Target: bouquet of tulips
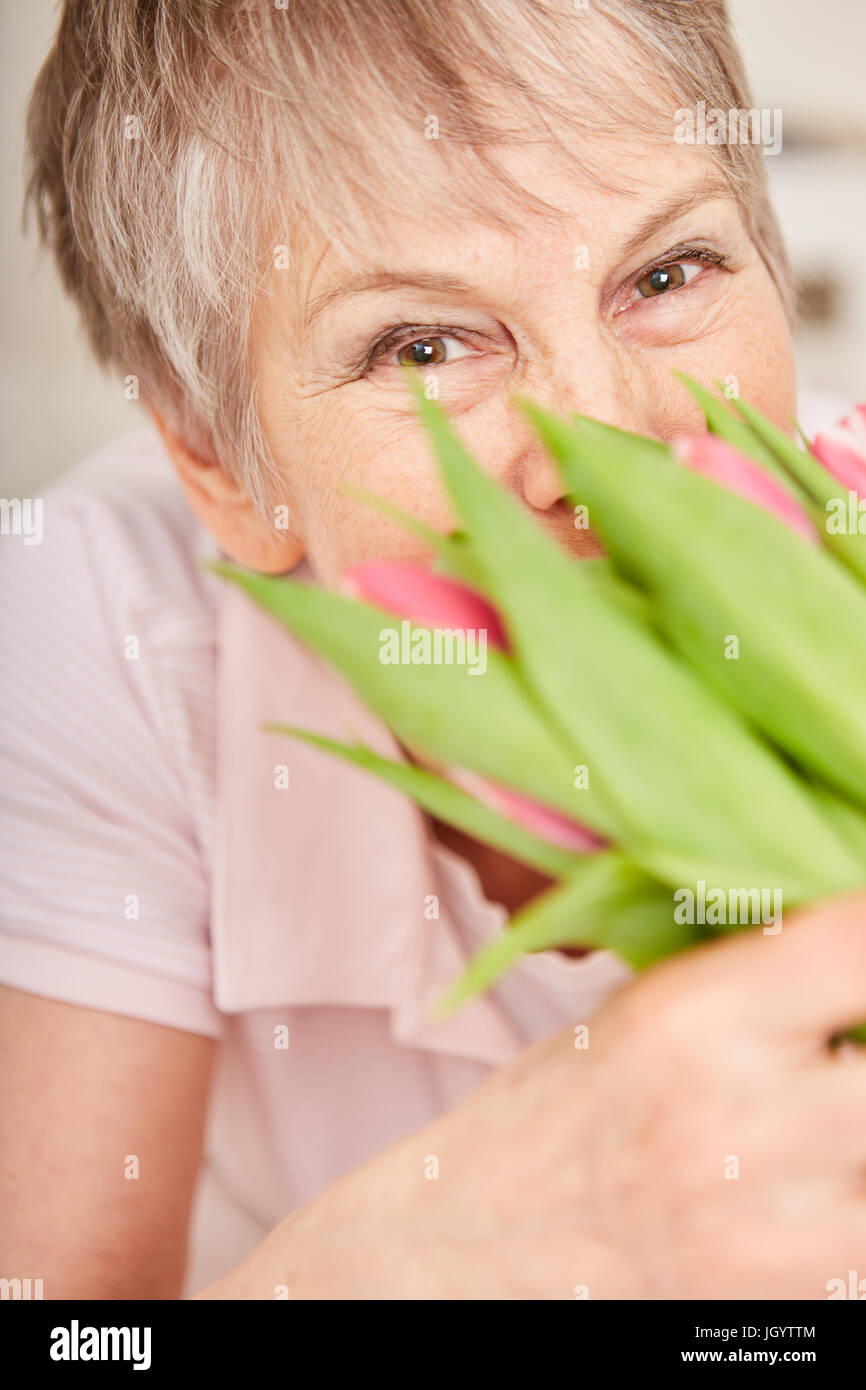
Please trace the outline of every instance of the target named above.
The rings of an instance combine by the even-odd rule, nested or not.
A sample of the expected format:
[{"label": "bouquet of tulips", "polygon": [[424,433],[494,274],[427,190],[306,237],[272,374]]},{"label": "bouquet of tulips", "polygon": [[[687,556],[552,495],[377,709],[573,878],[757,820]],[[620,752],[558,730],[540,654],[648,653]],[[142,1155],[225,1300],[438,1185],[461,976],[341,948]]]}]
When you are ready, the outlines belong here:
[{"label": "bouquet of tulips", "polygon": [[354,569],[347,594],[219,564],[216,568],[337,669],[420,763],[390,761],[368,748],[273,724],[390,782],[434,816],[534,867],[553,880],[472,963],[442,1006],[449,1009],[492,984],[521,953],[570,945],[614,950],[636,970],[720,932],[758,924],[769,934],[781,929],[781,909],[866,886],[866,407],[804,449],[742,400],[724,401],[683,376],[706,416],[707,431],[665,444],[582,417],[558,418],[527,402],[518,403],[561,471],[567,494],[605,548],[604,557],[575,561],[540,529],[524,509],[474,462],[440,408],[412,385],[461,529],[442,536],[376,499],[364,498],[422,535],[438,557],[432,571],[382,561]]}]

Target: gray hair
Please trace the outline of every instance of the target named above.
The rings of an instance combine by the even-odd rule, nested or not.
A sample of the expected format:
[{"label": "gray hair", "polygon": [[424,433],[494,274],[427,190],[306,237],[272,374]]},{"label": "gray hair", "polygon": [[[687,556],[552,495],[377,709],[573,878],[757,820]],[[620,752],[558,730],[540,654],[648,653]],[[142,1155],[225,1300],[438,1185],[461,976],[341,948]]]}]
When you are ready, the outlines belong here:
[{"label": "gray hair", "polygon": [[[495,146],[507,140],[556,144],[575,166],[604,182],[609,176],[598,154],[631,130],[671,139],[673,108],[706,104],[727,111],[752,105],[724,0],[456,0],[172,0],[65,0],[55,41],[33,89],[28,120],[29,200],[100,361],[139,378],[142,397],[191,448],[239,477],[263,514],[277,479],[258,416],[250,339],[255,304],[273,288],[274,241],[293,247],[310,228],[344,252],[375,243],[380,212],[417,207],[420,158],[437,160],[452,197],[470,212],[506,220],[501,208],[489,207],[492,169],[498,198],[534,202],[496,163]],[[790,271],[767,193],[761,149],[753,144],[724,144],[708,149],[744,212],[747,227],[790,313]],[[434,114],[445,138],[424,144],[424,123]]]}]

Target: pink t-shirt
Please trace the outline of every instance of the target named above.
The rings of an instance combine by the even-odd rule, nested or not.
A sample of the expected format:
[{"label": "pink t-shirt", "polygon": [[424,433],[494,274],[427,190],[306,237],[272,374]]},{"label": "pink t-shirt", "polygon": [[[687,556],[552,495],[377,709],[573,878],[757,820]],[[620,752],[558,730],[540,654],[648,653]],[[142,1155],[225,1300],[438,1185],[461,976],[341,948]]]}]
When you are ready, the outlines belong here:
[{"label": "pink t-shirt", "polygon": [[485,898],[473,866],[432,838],[422,814],[394,790],[302,743],[259,731],[260,721],[277,720],[364,742],[399,757],[395,742],[336,675],[235,590],[198,567],[217,548],[189,511],[158,437],[148,431],[122,439],[69,472],[44,498],[42,542],[0,535],[0,981],[27,991],[220,1039],[184,1292],[191,1295],[237,1263],[285,1214],[392,1142],[437,1117],[527,1044],[561,1027],[583,1025],[606,996],[631,976],[626,966],[605,951],[577,960],[549,951],[524,959],[495,990],[443,1023],[431,1022],[430,1008],[478,948],[503,930],[505,910]]}]

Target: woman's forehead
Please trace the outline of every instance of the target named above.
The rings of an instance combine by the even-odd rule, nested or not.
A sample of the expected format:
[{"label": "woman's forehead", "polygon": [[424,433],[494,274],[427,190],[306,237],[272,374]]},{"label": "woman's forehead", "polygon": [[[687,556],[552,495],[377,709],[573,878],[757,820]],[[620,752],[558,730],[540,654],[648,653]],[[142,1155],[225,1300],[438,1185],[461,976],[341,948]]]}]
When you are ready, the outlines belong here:
[{"label": "woman's forehead", "polygon": [[391,146],[389,137],[383,137],[373,168],[359,167],[353,179],[339,178],[339,186],[331,188],[326,172],[319,181],[316,202],[305,208],[306,228],[337,244],[349,238],[379,244],[391,220],[447,222],[456,216],[509,230],[517,220],[574,215],[577,206],[590,200],[597,204],[605,194],[647,198],[703,167],[707,176],[725,177],[719,163],[699,146],[684,150],[674,142],[674,124],[666,107],[652,126],[624,127],[601,135],[585,130],[529,133],[524,137],[475,146],[443,140],[426,141],[410,130]]},{"label": "woman's forehead", "polygon": [[733,195],[717,164],[702,153],[665,148],[642,139],[610,151],[609,176],[601,181],[542,147],[519,147],[499,152],[517,195],[505,189],[492,168],[489,173],[488,203],[482,182],[476,183],[471,201],[445,179],[438,186],[425,183],[410,206],[381,208],[369,227],[362,218],[352,235],[336,241],[307,223],[305,238],[299,242],[293,289],[302,302],[306,328],[337,298],[407,284],[460,295],[470,287],[459,277],[491,281],[490,271],[503,263],[510,267],[534,253],[573,257],[573,242],[584,242],[600,253],[625,258],[648,239],[691,212]]}]

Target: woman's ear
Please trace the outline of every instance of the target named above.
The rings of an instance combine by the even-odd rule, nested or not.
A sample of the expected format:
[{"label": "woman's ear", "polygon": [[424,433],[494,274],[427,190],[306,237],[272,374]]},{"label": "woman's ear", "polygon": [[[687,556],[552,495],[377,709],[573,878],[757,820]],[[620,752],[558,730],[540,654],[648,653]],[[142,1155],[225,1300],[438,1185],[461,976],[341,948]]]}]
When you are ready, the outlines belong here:
[{"label": "woman's ear", "polygon": [[289,530],[274,530],[258,512],[242,486],[229,476],[218,463],[207,461],[190,450],[152,409],[151,416],[177,472],[186,497],[197,518],[216,540],[222,551],[237,563],[263,573],[278,574],[293,569],[304,556],[304,548],[300,539]]}]

